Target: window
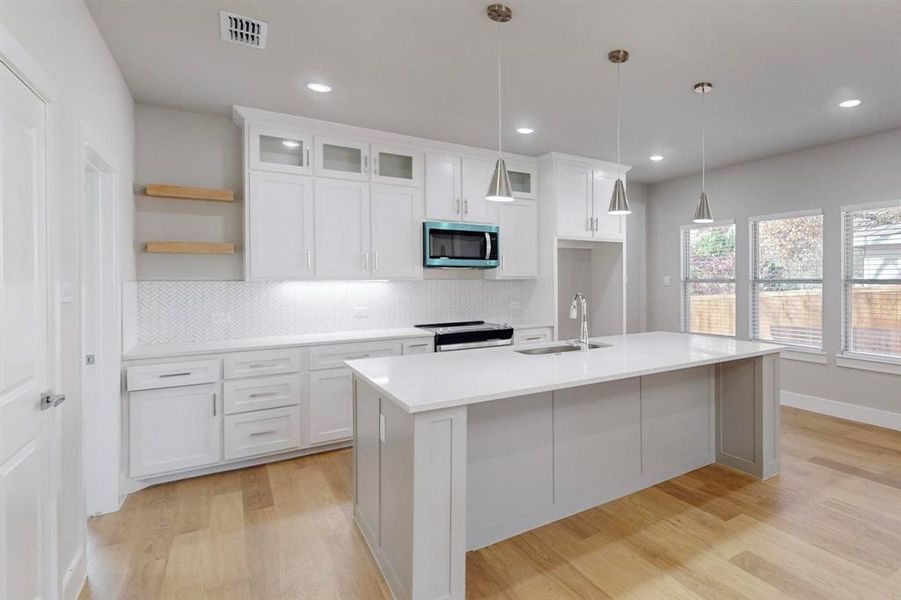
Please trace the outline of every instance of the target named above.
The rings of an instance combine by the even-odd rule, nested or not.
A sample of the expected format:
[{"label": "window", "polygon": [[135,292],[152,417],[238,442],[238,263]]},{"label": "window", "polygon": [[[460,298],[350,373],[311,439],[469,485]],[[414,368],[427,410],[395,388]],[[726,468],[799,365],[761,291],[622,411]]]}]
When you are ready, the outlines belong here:
[{"label": "window", "polygon": [[777,342],[787,345],[816,350],[822,350],[823,231],[823,215],[819,213],[787,217],[762,217],[751,220],[751,339]]},{"label": "window", "polygon": [[682,228],[682,272],[683,302],[682,329],[687,332],[731,336],[735,336],[735,223],[703,226],[687,226]]},{"label": "window", "polygon": [[901,358],[901,201],[892,205],[878,208],[852,208],[843,213],[844,241],[844,278],[843,351],[847,354],[896,359]]}]

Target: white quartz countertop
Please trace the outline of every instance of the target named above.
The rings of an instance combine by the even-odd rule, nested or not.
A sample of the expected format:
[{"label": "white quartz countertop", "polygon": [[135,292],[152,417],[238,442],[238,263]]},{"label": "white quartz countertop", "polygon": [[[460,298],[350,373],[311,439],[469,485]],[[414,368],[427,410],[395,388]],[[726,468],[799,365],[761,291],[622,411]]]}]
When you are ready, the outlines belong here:
[{"label": "white quartz countertop", "polygon": [[362,342],[383,340],[433,337],[434,333],[421,329],[410,327],[408,328],[376,329],[283,336],[260,337],[173,344],[139,345],[125,354],[124,360],[133,360],[237,351],[320,345],[339,343]]},{"label": "white quartz countertop", "polygon": [[517,354],[516,349],[552,346],[562,342],[452,352],[354,360],[346,363],[356,374],[376,387],[410,413],[464,405],[699,366],[781,352],[782,346],[724,338],[667,332],[649,332],[591,339],[611,346],[592,350],[542,355]]}]

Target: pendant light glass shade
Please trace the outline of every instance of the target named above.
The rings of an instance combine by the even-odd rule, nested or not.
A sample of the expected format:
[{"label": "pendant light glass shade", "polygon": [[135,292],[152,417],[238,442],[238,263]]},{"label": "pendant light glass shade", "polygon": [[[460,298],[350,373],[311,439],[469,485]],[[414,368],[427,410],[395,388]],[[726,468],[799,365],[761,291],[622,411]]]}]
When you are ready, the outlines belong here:
[{"label": "pendant light glass shade", "polygon": [[628,215],[631,213],[624,185],[622,179],[618,178],[615,183],[610,203],[608,209],[608,214],[617,216]]},{"label": "pendant light glass shade", "polygon": [[[620,66],[629,60],[629,52],[621,49],[611,51],[608,55],[608,59],[611,63],[616,64],[617,70],[617,137],[616,141],[617,149],[617,164],[621,166],[621,103],[620,80]],[[631,210],[629,204],[624,184],[621,177],[618,177],[615,183],[608,208],[608,214],[614,216],[622,216],[631,214]]]},{"label": "pendant light glass shade", "polygon": [[512,202],[514,199],[512,195],[512,189],[505,163],[504,158],[499,158],[496,163],[486,196],[486,200],[497,202]]},{"label": "pendant light glass shade", "polygon": [[701,192],[700,195],[698,204],[692,222],[701,224],[712,223],[713,219],[711,213],[706,192]]}]

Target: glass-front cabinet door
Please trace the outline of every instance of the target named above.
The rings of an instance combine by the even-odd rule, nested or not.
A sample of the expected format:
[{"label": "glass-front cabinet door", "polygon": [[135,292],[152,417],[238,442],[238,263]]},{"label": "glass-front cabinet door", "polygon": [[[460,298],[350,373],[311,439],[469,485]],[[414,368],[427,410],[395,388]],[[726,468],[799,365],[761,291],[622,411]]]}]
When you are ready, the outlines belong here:
[{"label": "glass-front cabinet door", "polygon": [[316,136],[315,145],[315,175],[357,180],[369,180],[371,169],[369,147],[368,143],[354,140],[323,137]]},{"label": "glass-front cabinet door", "polygon": [[377,145],[373,145],[371,149],[372,163],[372,175],[371,180],[375,182],[416,186],[423,186],[423,153],[407,149]]},{"label": "glass-front cabinet door", "polygon": [[506,164],[514,198],[529,199],[536,199],[537,193],[536,169],[534,167],[522,165],[515,162],[510,162]]},{"label": "glass-front cabinet door", "polygon": [[251,169],[269,171],[298,174],[312,174],[312,136],[302,131],[288,128],[256,126],[250,126],[249,131],[249,160]]}]

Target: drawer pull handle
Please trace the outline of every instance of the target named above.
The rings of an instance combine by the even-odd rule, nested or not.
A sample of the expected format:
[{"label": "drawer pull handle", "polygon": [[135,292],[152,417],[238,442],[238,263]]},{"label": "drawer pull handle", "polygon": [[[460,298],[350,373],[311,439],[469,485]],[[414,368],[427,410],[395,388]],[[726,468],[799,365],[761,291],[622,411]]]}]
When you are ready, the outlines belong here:
[{"label": "drawer pull handle", "polygon": [[413,348],[427,347],[430,344],[426,343],[421,343],[419,344],[409,344],[408,347]]},{"label": "drawer pull handle", "polygon": [[258,393],[254,393],[249,395],[250,398],[256,398],[269,397],[278,395],[278,392],[262,392]]},{"label": "drawer pull handle", "polygon": [[277,365],[277,361],[271,361],[263,363],[258,363],[248,364],[248,368],[252,369],[272,367]]},{"label": "drawer pull handle", "polygon": [[252,437],[267,435],[274,434],[278,432],[275,430],[269,430],[265,431],[251,432],[249,435]]},{"label": "drawer pull handle", "polygon": [[543,336],[539,335],[535,336],[527,337],[525,339],[528,341],[540,340],[543,339]]},{"label": "drawer pull handle", "polygon": [[345,360],[350,360],[357,359],[366,358],[370,356],[370,353],[364,353],[360,354],[352,355],[347,355],[345,356]]},{"label": "drawer pull handle", "polygon": [[188,376],[192,374],[192,372],[181,372],[179,373],[167,373],[161,374],[160,373],[159,378],[168,378]]}]

